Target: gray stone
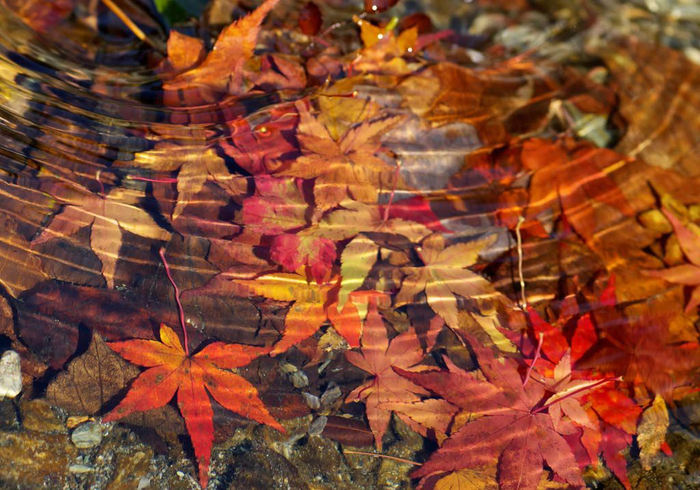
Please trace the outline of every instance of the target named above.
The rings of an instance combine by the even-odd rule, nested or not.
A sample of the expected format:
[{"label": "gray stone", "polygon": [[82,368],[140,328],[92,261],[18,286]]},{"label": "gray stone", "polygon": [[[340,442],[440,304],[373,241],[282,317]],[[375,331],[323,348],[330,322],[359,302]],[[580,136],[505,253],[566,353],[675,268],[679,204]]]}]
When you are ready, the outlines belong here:
[{"label": "gray stone", "polygon": [[102,440],[102,433],[100,424],[90,421],[89,421],[75,428],[71,435],[71,440],[75,446],[81,449],[88,449],[99,445]]},{"label": "gray stone", "polygon": [[15,397],[22,391],[22,381],[20,361],[20,357],[18,353],[11,350],[5,351],[0,359],[0,401],[6,397],[11,398]]}]

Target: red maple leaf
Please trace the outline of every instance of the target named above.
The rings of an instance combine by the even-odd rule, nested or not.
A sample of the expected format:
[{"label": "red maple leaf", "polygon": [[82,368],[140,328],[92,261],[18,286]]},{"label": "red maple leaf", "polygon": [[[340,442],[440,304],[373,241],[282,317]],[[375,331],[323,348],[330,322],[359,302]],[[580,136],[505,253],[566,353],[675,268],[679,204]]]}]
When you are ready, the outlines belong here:
[{"label": "red maple leaf", "polygon": [[495,459],[499,460],[499,484],[503,490],[535,490],[539,484],[545,463],[557,475],[574,488],[585,488],[576,459],[565,439],[555,428],[549,412],[548,393],[540,383],[524,384],[518,371],[516,362],[511,359],[496,359],[490,350],[472,343],[485,379],[480,379],[472,373],[460,369],[446,358],[447,371],[416,373],[394,368],[402,376],[440,396],[476,419],[469,422],[452,435],[412,477],[424,477],[464,469],[476,469],[487,465]]},{"label": "red maple leaf", "polygon": [[685,309],[686,313],[692,312],[700,303],[700,234],[696,225],[692,224],[688,226],[684,225],[672,212],[663,207],[662,211],[673,227],[679,243],[689,263],[661,270],[656,270],[644,271],[647,275],[664,279],[669,282],[692,287],[692,292],[688,303]]},{"label": "red maple leaf", "polygon": [[[591,464],[598,464],[598,453],[603,456],[607,465],[620,480],[626,488],[630,488],[625,457],[620,453],[632,443],[632,435],[636,434],[637,422],[642,411],[635,401],[622,392],[617,385],[605,384],[590,392],[584,394],[581,401],[584,407],[578,407],[582,412],[567,413],[565,406],[561,406],[566,414],[574,419],[578,426],[568,425],[568,434],[564,434],[582,469]],[[535,335],[541,338],[541,351],[547,359],[539,358],[534,364],[535,370],[551,378],[557,378],[557,368],[561,369],[562,361],[568,359],[570,380],[586,380],[605,379],[601,373],[594,373],[589,369],[577,369],[576,364],[597,341],[597,335],[589,314],[584,315],[578,319],[570,343],[561,330],[555,326],[543,321],[534,310],[530,309],[528,313]],[[600,303],[610,306],[614,303],[614,280],[612,280],[602,295]],[[556,324],[562,325],[572,318],[565,315]],[[587,419],[582,422],[582,414]]]},{"label": "red maple leaf", "polygon": [[674,390],[693,386],[697,379],[697,370],[700,365],[700,358],[698,354],[698,342],[672,342],[669,326],[671,321],[677,313],[663,311],[648,311],[644,315],[632,320],[622,319],[612,322],[599,322],[598,326],[601,337],[600,341],[579,363],[579,367],[595,369],[601,372],[611,372],[623,377],[625,383],[631,388],[644,387],[653,393],[661,395],[669,402],[675,397]]},{"label": "red maple leaf", "polygon": [[177,402],[192,442],[199,466],[199,476],[202,487],[206,489],[214,436],[213,415],[209,394],[224,407],[245,417],[270,426],[282,432],[283,428],[269,413],[260,399],[256,388],[246,380],[229,370],[244,366],[257,357],[268,352],[267,348],[217,342],[208,345],[192,356],[185,351],[176,333],[163,323],[160,332],[161,342],[150,340],[134,340],[108,343],[109,347],[134,364],[148,368],[132,384],[126,396],[115,409],[104,416],[103,421],[108,422],[120,419],[132,413],[154,409],[164,406],[177,394]]},{"label": "red maple leaf", "polygon": [[270,258],[275,262],[281,265],[287,270],[293,272],[306,265],[311,275],[318,284],[322,284],[330,279],[331,270],[337,256],[336,246],[333,241],[323,238],[311,236],[301,236],[287,233],[279,235],[273,238],[270,247]]},{"label": "red maple leaf", "polygon": [[[346,401],[364,401],[368,420],[378,449],[382,450],[382,440],[393,412],[417,432],[426,435],[428,427],[442,433],[446,431],[456,409],[445,401],[436,399],[421,400],[430,393],[420,386],[396,373],[391,367],[408,369],[422,361],[425,355],[418,338],[413,328],[396,336],[389,342],[383,319],[378,310],[376,300],[370,297],[367,318],[363,328],[361,352],[346,352],[346,358],[352,364],[373,375],[371,379],[355,389],[348,396]],[[432,322],[428,343],[433,343],[443,324]]]},{"label": "red maple leaf", "polygon": [[308,205],[304,198],[300,180],[292,178],[277,178],[258,174],[255,178],[255,195],[246,198],[243,203],[241,213],[241,220],[247,228],[263,235],[276,235],[285,231],[303,227],[307,224],[306,215]]}]

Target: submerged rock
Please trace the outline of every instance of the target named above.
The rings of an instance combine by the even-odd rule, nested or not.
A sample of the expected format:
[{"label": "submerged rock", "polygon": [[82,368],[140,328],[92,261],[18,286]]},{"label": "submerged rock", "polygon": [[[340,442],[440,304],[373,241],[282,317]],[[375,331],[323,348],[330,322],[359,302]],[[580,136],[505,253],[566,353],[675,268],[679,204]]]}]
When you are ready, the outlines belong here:
[{"label": "submerged rock", "polygon": [[25,431],[21,432],[0,432],[0,488],[7,489],[23,489],[50,488],[54,489],[61,488],[68,478],[68,468],[71,461],[77,454],[77,449],[71,444],[65,435],[46,434]]},{"label": "submerged rock", "polygon": [[71,439],[73,443],[77,448],[84,449],[91,448],[99,445],[102,440],[102,432],[100,424],[92,421],[89,421],[78,426],[71,434]]},{"label": "submerged rock", "polygon": [[20,405],[20,410],[23,427],[31,431],[49,434],[65,434],[67,431],[63,422],[56,414],[51,406],[44,399],[35,399],[37,400],[23,401]]},{"label": "submerged rock", "polygon": [[15,397],[22,391],[22,376],[20,362],[20,357],[18,353],[12,350],[5,351],[0,359],[0,401],[6,397],[11,398]]}]

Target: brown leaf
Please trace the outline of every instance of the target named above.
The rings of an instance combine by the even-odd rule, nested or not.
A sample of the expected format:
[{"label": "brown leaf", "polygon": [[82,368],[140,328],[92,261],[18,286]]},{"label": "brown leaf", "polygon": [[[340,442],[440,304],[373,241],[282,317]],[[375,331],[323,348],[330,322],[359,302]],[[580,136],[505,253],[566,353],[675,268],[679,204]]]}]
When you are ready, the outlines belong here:
[{"label": "brown leaf", "polygon": [[85,227],[90,227],[90,246],[101,262],[103,276],[109,288],[115,287],[114,278],[124,230],[154,240],[167,240],[171,235],[156,223],[148,212],[141,208],[139,204],[142,194],[134,190],[123,188],[115,188],[105,196],[82,191],[57,184],[50,187],[53,193],[64,202],[64,209],[52,218],[50,224],[31,242],[33,247],[56,238],[72,236]]},{"label": "brown leaf", "polygon": [[0,283],[10,295],[15,297],[23,291],[32,287],[37,283],[48,278],[42,268],[42,264],[38,254],[30,249],[28,241],[18,233],[16,221],[8,215],[0,214]]},{"label": "brown leaf", "polygon": [[692,62],[680,51],[632,38],[626,38],[611,49],[609,45],[601,53],[617,86],[617,93],[620,98],[620,111],[628,125],[624,136],[616,148],[620,153],[638,156],[649,164],[667,168],[676,168],[691,176],[700,174],[697,164],[700,153],[700,123],[696,116],[700,103],[700,96],[696,88],[700,82],[700,68]]},{"label": "brown leaf", "polygon": [[123,360],[107,346],[99,335],[95,333],[87,351],[69,363],[65,371],[61,372],[49,385],[47,389],[47,399],[53,404],[59,406],[74,415],[80,414],[93,415],[102,413],[102,409],[106,402],[127,386],[129,382],[140,373],[139,369]]},{"label": "brown leaf", "polygon": [[330,439],[340,442],[342,444],[355,447],[363,447],[372,446],[374,442],[374,437],[372,433],[366,425],[358,420],[337,416],[329,416],[322,434]]},{"label": "brown leaf", "polygon": [[545,95],[551,90],[524,67],[511,67],[506,64],[492,68],[480,70],[468,69],[449,63],[440,63],[423,72],[409,78],[398,87],[413,112],[431,122],[435,127],[455,122],[464,122],[475,125],[484,144],[488,145],[506,141],[509,137],[507,126],[508,117],[527,106],[533,96],[540,96],[544,102],[533,105],[527,128],[518,128],[518,133],[525,133],[538,128],[547,116],[548,99]]}]

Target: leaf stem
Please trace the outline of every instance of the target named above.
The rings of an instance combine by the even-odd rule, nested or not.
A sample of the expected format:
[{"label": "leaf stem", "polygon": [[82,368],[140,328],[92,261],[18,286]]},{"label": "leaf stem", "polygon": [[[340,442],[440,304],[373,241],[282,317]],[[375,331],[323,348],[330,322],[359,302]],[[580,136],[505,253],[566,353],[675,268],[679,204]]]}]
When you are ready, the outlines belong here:
[{"label": "leaf stem", "polygon": [[398,183],[400,176],[401,160],[398,158],[396,168],[394,175],[394,181],[392,189],[390,194],[389,199],[384,211],[383,222],[384,224],[388,220],[389,216],[390,209],[393,202]]},{"label": "leaf stem", "polygon": [[126,14],[122,9],[111,0],[101,0],[126,26],[127,26],[137,38],[149,45],[152,48],[164,55],[167,54],[149,38]]},{"label": "leaf stem", "polygon": [[525,379],[523,383],[523,387],[526,386],[530,378],[535,365],[539,359],[544,338],[544,334],[540,331],[538,345],[535,354],[531,363],[527,371]]},{"label": "leaf stem", "polygon": [[594,389],[605,384],[609,382],[615,381],[619,381],[621,379],[617,377],[613,377],[611,378],[604,378],[597,382],[590,385],[584,386],[565,395],[560,398],[556,399],[554,402],[548,403],[532,411],[533,414],[539,413],[560,402],[568,398],[572,397],[581,393],[585,391]]},{"label": "leaf stem", "polygon": [[184,339],[184,347],[186,355],[189,356],[189,348],[188,335],[186,327],[184,311],[180,298],[181,293],[171,274],[170,268],[164,253],[164,248],[160,248],[159,254],[164,266],[166,274],[175,291],[175,297],[179,312],[179,317]]},{"label": "leaf stem", "polygon": [[343,453],[346,454],[350,454],[361,455],[379,458],[388,459],[399,462],[416,466],[421,466],[421,464],[413,461],[401,458],[375,453],[371,453],[362,451],[348,450],[344,450]]}]

